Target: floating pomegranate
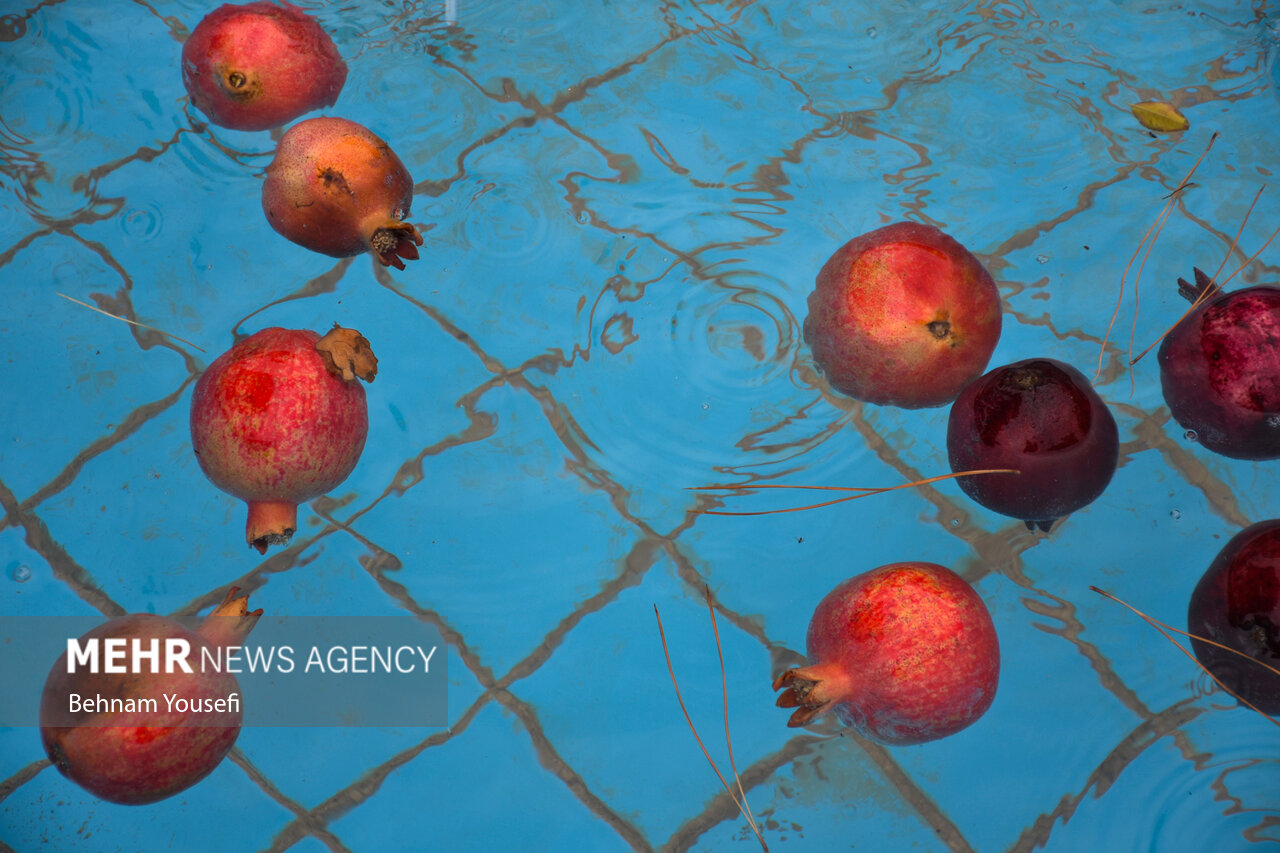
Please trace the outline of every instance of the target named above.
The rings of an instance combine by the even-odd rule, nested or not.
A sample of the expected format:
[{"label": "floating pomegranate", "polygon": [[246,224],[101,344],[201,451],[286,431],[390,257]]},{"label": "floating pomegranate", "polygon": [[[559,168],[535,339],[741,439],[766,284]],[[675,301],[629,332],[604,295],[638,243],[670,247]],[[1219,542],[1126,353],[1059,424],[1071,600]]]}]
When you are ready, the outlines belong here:
[{"label": "floating pomegranate", "polygon": [[[1190,640],[1199,662],[1236,694],[1265,713],[1280,714],[1280,675],[1245,658],[1280,668],[1280,520],[1270,520],[1251,525],[1232,538],[1215,558],[1194,589],[1188,607],[1188,631],[1197,636]],[[1243,653],[1244,658],[1197,638],[1203,637]]]},{"label": "floating pomegranate", "polygon": [[267,171],[262,193],[263,209],[271,226],[284,237],[307,248],[334,257],[350,257],[370,249],[383,265],[404,269],[403,259],[417,259],[423,239],[413,224],[403,221],[410,213],[414,183],[402,163],[386,143],[362,125],[340,118],[314,118],[298,123],[286,132]]},{"label": "floating pomegranate", "polygon": [[195,27],[182,48],[183,79],[192,103],[219,125],[233,129],[255,131],[281,126],[303,114],[335,103],[349,72],[332,40],[314,19],[293,5],[256,2],[243,5],[224,5],[211,12]]},{"label": "floating pomegranate", "polygon": [[915,744],[948,736],[970,725],[988,709],[994,699],[999,675],[999,648],[994,626],[985,604],[970,585],[952,571],[930,562],[906,562],[886,565],[842,582],[819,603],[808,628],[807,649],[813,665],[784,672],[774,683],[774,690],[786,688],[776,701],[780,707],[797,708],[788,725],[802,726],[834,708],[841,722],[878,741],[898,745]]},{"label": "floating pomegranate", "polygon": [[357,378],[372,382],[378,366],[367,341],[355,331],[336,327],[322,338],[312,331],[268,328],[240,342],[216,359],[199,378],[193,395],[190,421],[193,446],[202,470],[217,487],[248,502],[247,541],[262,554],[269,545],[287,544],[296,527],[297,505],[338,487],[353,470],[364,447],[368,426],[365,392]]},{"label": "floating pomegranate", "polygon": [[960,487],[975,501],[992,510],[1046,530],[1057,519],[1089,504],[1107,488],[1118,463],[1118,430],[1111,412],[1084,376],[1072,366],[1049,358],[1024,360],[992,370],[966,387],[952,406],[948,423],[947,446],[951,468],[956,472],[979,468],[1014,469],[1021,473],[959,478]]},{"label": "floating pomegranate", "polygon": [[853,398],[873,403],[910,408],[941,406],[953,400],[963,387],[983,371],[998,341],[1003,317],[999,292],[982,264],[958,242],[934,227],[912,222],[899,222],[856,237],[838,250],[819,271],[815,290],[809,295],[804,334],[817,364],[833,387]]},{"label": "floating pomegranate", "polygon": [[[132,614],[109,621],[79,638],[79,649],[95,648],[94,665],[78,658],[76,672],[69,672],[68,653],[63,653],[51,670],[42,693],[40,714],[42,742],[51,761],[61,773],[97,797],[119,804],[138,805],[158,801],[192,786],[214,770],[234,744],[240,731],[242,713],[238,683],[231,672],[216,672],[201,665],[205,650],[242,645],[263,611],[247,612],[247,596],[237,597],[233,588],[224,602],[212,611],[196,633],[170,619],[153,614]],[[112,638],[125,641],[123,661],[107,657],[106,641]],[[183,658],[190,673],[171,661],[170,654]],[[144,653],[154,649],[155,657],[136,656],[139,645]],[[125,672],[109,672],[109,663]]]},{"label": "floating pomegranate", "polygon": [[[1236,459],[1259,460],[1280,458],[1280,288],[1263,285],[1208,297],[1167,334],[1158,352],[1164,398],[1177,422],[1209,450]],[[1180,292],[1190,300],[1199,297],[1212,285],[1208,277],[1197,268],[1195,286],[1179,279]]]}]

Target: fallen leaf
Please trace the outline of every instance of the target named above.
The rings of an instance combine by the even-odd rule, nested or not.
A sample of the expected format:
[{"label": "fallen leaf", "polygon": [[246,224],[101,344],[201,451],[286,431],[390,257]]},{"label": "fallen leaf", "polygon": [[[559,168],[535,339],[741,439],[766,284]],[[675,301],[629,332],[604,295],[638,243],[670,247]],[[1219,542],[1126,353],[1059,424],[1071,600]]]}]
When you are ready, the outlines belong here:
[{"label": "fallen leaf", "polygon": [[1176,132],[1188,129],[1189,125],[1187,118],[1174,107],[1166,102],[1152,102],[1135,103],[1131,107],[1132,113],[1144,127],[1150,130],[1161,132]]},{"label": "fallen leaf", "polygon": [[371,349],[370,342],[357,331],[340,327],[335,323],[334,328],[317,342],[316,347],[325,360],[326,367],[332,374],[350,382],[358,378],[371,383],[376,376],[378,362]]}]

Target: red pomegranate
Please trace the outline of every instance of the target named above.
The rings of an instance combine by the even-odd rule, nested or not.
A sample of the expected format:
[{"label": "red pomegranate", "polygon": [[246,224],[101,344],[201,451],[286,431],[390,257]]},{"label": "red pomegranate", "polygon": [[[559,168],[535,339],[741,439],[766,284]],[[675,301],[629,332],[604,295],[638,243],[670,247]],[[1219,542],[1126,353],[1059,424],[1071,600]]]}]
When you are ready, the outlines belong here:
[{"label": "red pomegranate", "polygon": [[[1209,450],[1235,459],[1264,460],[1280,458],[1280,286],[1259,285],[1227,293],[1218,293],[1205,299],[1164,338],[1158,353],[1164,397],[1176,421]],[[1195,285],[1179,279],[1180,293],[1194,302],[1213,285],[1209,277],[1195,268]]]},{"label": "red pomegranate", "polygon": [[980,468],[1019,470],[1018,476],[963,477],[958,481],[963,491],[983,506],[1048,531],[1055,520],[1084,507],[1101,495],[1115,474],[1119,456],[1118,428],[1111,412],[1083,374],[1066,363],[1047,358],[1033,358],[998,367],[966,386],[951,408],[947,433],[947,448],[952,469],[956,472]]},{"label": "red pomegranate", "polygon": [[[195,633],[169,618],[145,613],[126,615],[99,626],[78,639],[81,651],[97,642],[95,667],[78,658],[76,672],[70,672],[65,651],[51,669],[42,694],[40,714],[42,743],[51,761],[62,774],[101,799],[130,806],[156,802],[192,786],[214,770],[234,744],[240,731],[242,713],[238,683],[233,674],[202,666],[205,650],[241,645],[263,612],[247,610],[247,596],[236,597],[234,587],[221,605],[214,609]],[[125,640],[124,659],[108,658],[106,640]],[[170,661],[169,652],[180,653],[185,642],[186,654],[181,656],[191,672]],[[155,649],[154,661],[132,655],[136,644],[145,652]],[[108,672],[108,662],[125,672]]]},{"label": "red pomegranate", "polygon": [[248,502],[247,541],[262,554],[269,545],[287,544],[296,527],[297,505],[338,487],[354,469],[365,443],[368,425],[365,391],[356,378],[372,381],[378,366],[367,341],[355,331],[336,327],[322,338],[313,331],[268,328],[240,342],[216,359],[200,377],[193,395],[190,421],[193,447],[202,470],[218,488]]},{"label": "red pomegranate", "polygon": [[314,19],[293,5],[256,2],[243,5],[224,5],[211,12],[195,27],[182,48],[183,80],[192,103],[219,125],[233,129],[255,131],[281,126],[303,114],[335,103],[349,72],[332,40]]},{"label": "red pomegranate", "polygon": [[947,568],[924,561],[888,564],[842,582],[819,603],[808,627],[807,646],[811,666],[785,671],[773,684],[775,690],[786,688],[776,701],[780,707],[798,708],[789,721],[790,727],[805,725],[833,708],[841,722],[882,743],[898,745],[915,744],[948,736],[970,725],[988,709],[994,699],[999,675],[999,648],[993,622],[983,601],[969,584]]},{"label": "red pomegranate", "polygon": [[815,290],[810,294],[803,334],[830,385],[848,396],[871,403],[911,408],[941,406],[953,400],[965,385],[983,372],[1000,337],[1003,310],[998,289],[979,261],[957,241],[933,226],[901,221],[856,237],[835,252],[818,273]]},{"label": "red pomegranate", "polygon": [[306,119],[289,129],[280,141],[274,159],[267,168],[262,193],[262,207],[271,226],[284,237],[307,248],[334,257],[350,257],[370,249],[383,265],[404,269],[403,259],[417,260],[423,239],[413,224],[405,221],[412,204],[413,182],[401,161],[385,142],[360,124],[339,118]]},{"label": "red pomegranate", "polygon": [[1188,631],[1193,634],[1191,644],[1200,663],[1238,696],[1265,713],[1280,714],[1280,676],[1260,663],[1272,667],[1280,666],[1280,520],[1272,519],[1251,525],[1234,536],[1220,551],[1195,587],[1188,604]]}]

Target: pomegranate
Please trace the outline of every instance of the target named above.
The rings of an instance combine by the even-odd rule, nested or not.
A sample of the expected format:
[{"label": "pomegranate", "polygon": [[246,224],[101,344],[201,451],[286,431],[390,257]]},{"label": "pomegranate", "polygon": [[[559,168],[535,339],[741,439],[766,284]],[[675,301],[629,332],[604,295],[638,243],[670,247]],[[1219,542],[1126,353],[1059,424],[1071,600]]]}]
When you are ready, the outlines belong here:
[{"label": "pomegranate", "polygon": [[985,604],[972,587],[952,571],[928,562],[904,562],[885,565],[842,582],[819,603],[808,628],[807,649],[813,665],[784,672],[773,684],[775,690],[786,688],[776,701],[780,707],[797,708],[788,725],[803,726],[833,708],[841,722],[882,743],[898,745],[916,744],[951,735],[976,721],[993,702],[999,676],[999,650],[994,625]]},{"label": "pomegranate", "polygon": [[245,5],[221,5],[199,22],[184,44],[182,54],[183,79],[191,101],[216,124],[233,129],[255,131],[280,126],[307,112],[334,104],[349,72],[333,41],[314,19],[293,5],[255,2]]},{"label": "pomegranate", "polygon": [[959,478],[960,488],[974,500],[991,510],[1048,530],[1055,520],[1089,504],[1105,490],[1118,464],[1118,429],[1111,412],[1081,372],[1071,366],[1049,358],[1027,359],[994,369],[966,387],[951,408],[946,439],[950,464],[955,472],[978,468],[1014,469],[1021,473]]},{"label": "pomegranate", "polygon": [[324,117],[305,120],[290,128],[280,141],[274,158],[267,168],[261,202],[270,225],[284,237],[307,248],[334,257],[351,257],[369,249],[383,265],[404,269],[403,259],[417,259],[423,239],[413,224],[403,221],[410,212],[414,183],[400,160],[386,143],[362,125],[344,119]]},{"label": "pomegranate", "polygon": [[[247,596],[236,597],[234,587],[221,605],[214,609],[195,633],[169,618],[145,613],[126,615],[99,626],[79,638],[79,649],[95,648],[92,665],[77,657],[75,672],[70,672],[67,652],[52,667],[43,690],[40,712],[42,741],[50,760],[62,774],[101,799],[130,806],[154,802],[189,788],[213,771],[235,743],[243,718],[236,676],[201,665],[206,650],[242,645],[263,611],[247,612]],[[106,641],[110,639],[124,640],[127,651],[122,661],[108,656]],[[169,661],[169,652],[180,653],[185,642],[185,667]],[[110,672],[112,662],[121,672]],[[144,654],[154,649],[151,660]]]},{"label": "pomegranate", "polygon": [[835,252],[818,273],[815,290],[809,295],[804,334],[817,364],[833,387],[850,397],[872,403],[910,408],[941,406],[953,400],[967,383],[982,373],[999,339],[1002,320],[1000,294],[983,265],[957,241],[934,227],[911,222],[899,222],[856,237]]},{"label": "pomegranate", "polygon": [[[1245,658],[1280,668],[1280,520],[1268,520],[1251,525],[1232,538],[1217,555],[1194,589],[1188,606],[1188,632],[1198,636],[1190,639],[1198,661],[1236,694],[1263,712],[1274,714],[1280,713],[1280,675]],[[1242,657],[1198,639],[1203,637],[1244,653]]]},{"label": "pomegranate", "polygon": [[357,378],[372,382],[378,366],[367,341],[355,331],[336,327],[322,338],[314,331],[267,328],[238,343],[212,363],[198,380],[193,395],[190,421],[193,447],[201,468],[216,487],[248,502],[247,542],[263,554],[269,545],[287,544],[296,527],[298,503],[317,497],[340,485],[354,469],[364,446],[368,427],[365,393]]},{"label": "pomegranate", "polygon": [[[1260,285],[1207,298],[1169,332],[1161,344],[1158,355],[1164,397],[1176,421],[1209,450],[1228,457],[1249,460],[1280,459],[1280,287]],[[1179,279],[1180,293],[1194,301],[1212,285],[1208,277],[1197,268],[1195,286]]]}]

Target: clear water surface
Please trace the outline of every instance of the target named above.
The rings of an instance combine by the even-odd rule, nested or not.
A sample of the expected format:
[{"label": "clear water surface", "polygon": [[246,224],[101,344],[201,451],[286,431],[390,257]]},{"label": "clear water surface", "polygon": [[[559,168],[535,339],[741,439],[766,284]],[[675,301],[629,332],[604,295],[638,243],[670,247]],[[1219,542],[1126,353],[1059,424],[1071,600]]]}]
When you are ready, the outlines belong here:
[{"label": "clear water surface", "polygon": [[[0,29],[0,327],[6,344],[0,395],[0,613],[198,613],[237,584],[269,613],[374,615],[404,609],[439,627],[449,643],[448,728],[245,728],[231,757],[200,785],[155,806],[132,808],[98,802],[49,767],[34,727],[0,730],[0,838],[13,850],[747,850],[759,848],[686,729],[668,677],[652,609],[659,606],[686,702],[712,754],[726,771],[718,661],[702,590],[714,596],[727,676],[734,759],[771,850],[1255,850],[1280,843],[1280,745],[1274,725],[1233,703],[1138,618],[1087,590],[1094,583],[1179,626],[1191,589],[1222,543],[1246,524],[1280,514],[1276,464],[1228,461],[1187,440],[1164,406],[1152,357],[1124,372],[1130,329],[1140,349],[1182,312],[1175,279],[1220,264],[1255,192],[1280,170],[1280,111],[1272,56],[1280,18],[1272,2],[568,2],[306,2],[350,62],[350,78],[332,113],[364,123],[390,142],[417,181],[412,217],[426,235],[423,259],[401,272],[311,253],[272,233],[259,210],[260,177],[279,135],[209,127],[186,100],[177,59],[185,35],[214,4],[185,0],[4,2]],[[1121,426],[1121,466],[1105,496],[1043,535],[976,506],[951,481],[809,512],[741,518],[699,515],[717,501],[685,487],[726,481],[883,487],[947,472],[944,408],[913,412],[853,403],[828,389],[799,334],[816,269],[847,238],[900,218],[936,224],[973,249],[1000,283],[1006,326],[992,365],[1043,354],[1093,372],[1126,265],[1164,201],[1216,131],[1220,135],[1146,261],[1136,304],[1131,277],[1098,385]],[[999,696],[981,721],[947,740],[908,748],[882,748],[827,723],[790,731],[769,687],[774,674],[801,659],[811,609],[839,580],[904,558],[945,563],[973,582],[993,612],[1004,653]],[[209,485],[192,456],[186,418],[194,378],[238,337],[271,325],[324,329],[336,321],[362,330],[382,361],[368,394],[372,437],[355,474],[334,493],[303,508],[293,545],[261,557],[243,545],[243,505]],[[1238,266],[1280,224],[1280,196],[1265,192],[1230,258]],[[1175,103],[1192,123],[1184,134],[1148,134],[1128,110],[1145,99]],[[761,490],[718,499],[729,510],[762,510],[801,503],[804,496]],[[57,292],[178,335],[205,350],[88,311]],[[1275,281],[1280,247],[1270,247],[1236,281]]]}]

